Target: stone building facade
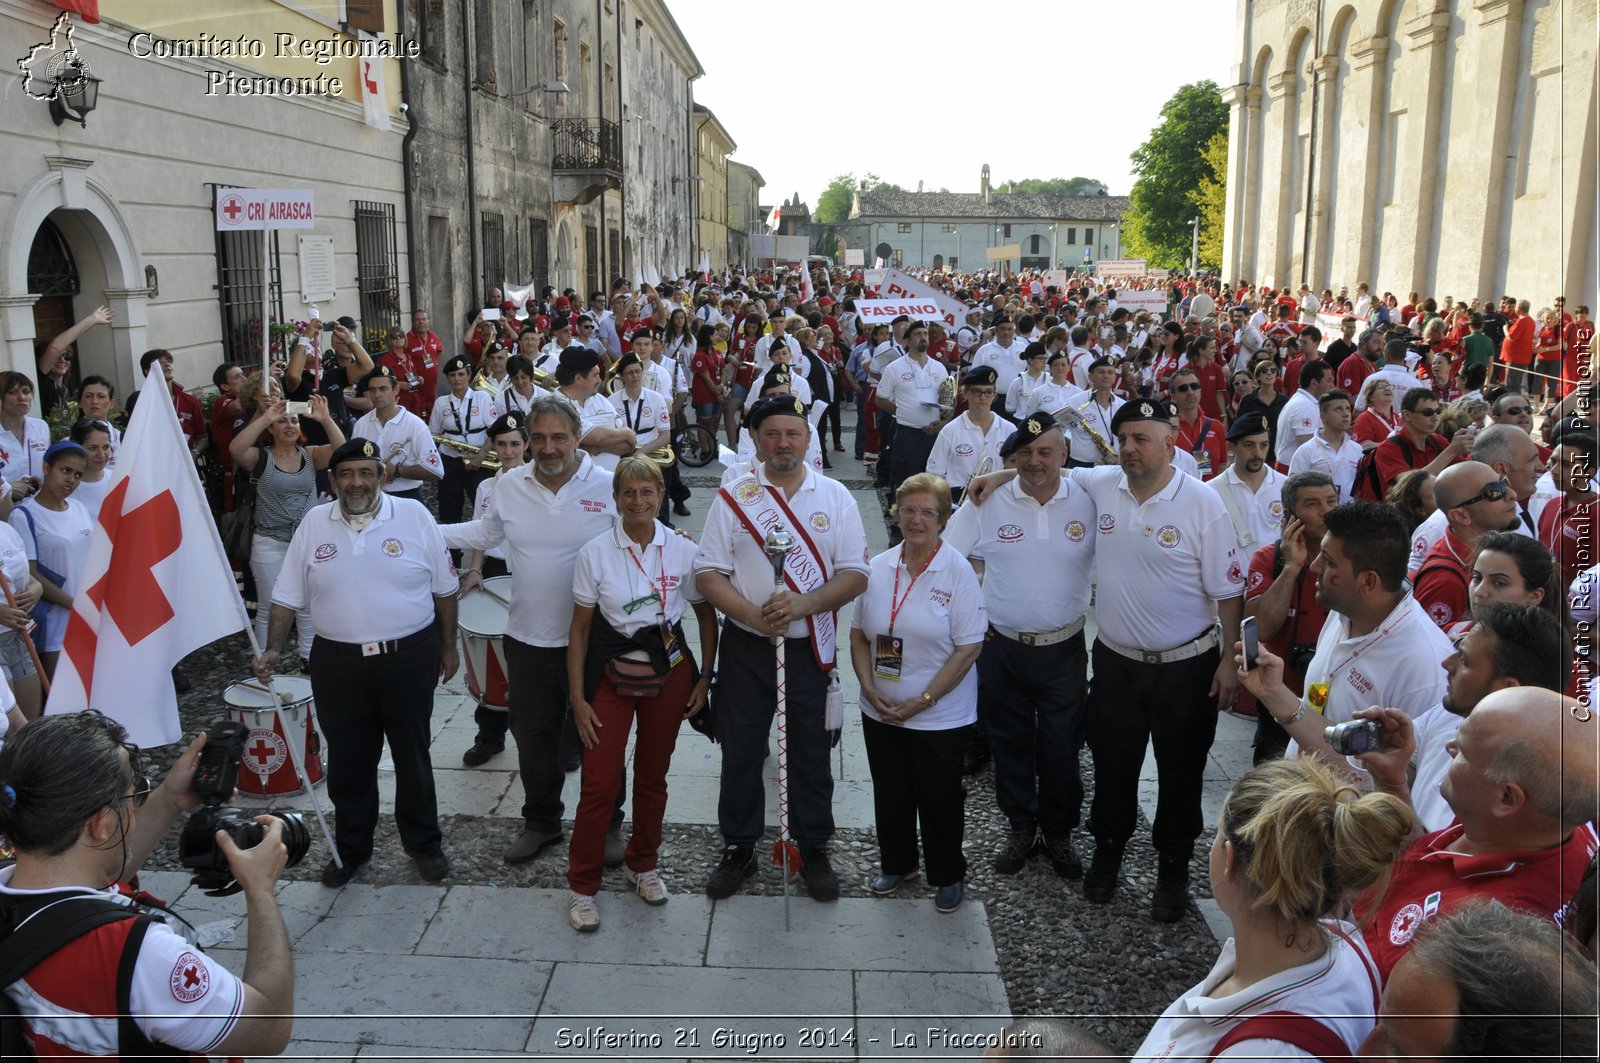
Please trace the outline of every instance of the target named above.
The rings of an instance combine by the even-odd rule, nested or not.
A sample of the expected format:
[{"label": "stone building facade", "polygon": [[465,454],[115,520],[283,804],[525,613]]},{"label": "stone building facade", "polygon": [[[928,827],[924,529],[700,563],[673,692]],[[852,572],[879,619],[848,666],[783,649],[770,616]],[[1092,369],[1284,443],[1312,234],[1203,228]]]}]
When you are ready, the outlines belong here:
[{"label": "stone building facade", "polygon": [[729,234],[728,259],[731,264],[750,265],[750,236],[765,233],[764,214],[758,205],[765,182],[759,171],[749,165],[730,159],[728,165]]},{"label": "stone building facade", "polygon": [[1595,301],[1600,233],[1596,212],[1597,25],[1595,0],[1238,0],[1236,65],[1224,98],[1231,107],[1223,275],[1282,286],[1308,283],[1317,289],[1367,281],[1375,289],[1485,299],[1508,293],[1544,306],[1562,292],[1574,303]]},{"label": "stone building facade", "polygon": [[696,157],[697,216],[697,245],[694,262],[708,261],[711,269],[719,273],[726,268],[729,259],[730,201],[729,191],[730,161],[728,156],[738,148],[732,137],[710,109],[697,103],[694,108]]}]

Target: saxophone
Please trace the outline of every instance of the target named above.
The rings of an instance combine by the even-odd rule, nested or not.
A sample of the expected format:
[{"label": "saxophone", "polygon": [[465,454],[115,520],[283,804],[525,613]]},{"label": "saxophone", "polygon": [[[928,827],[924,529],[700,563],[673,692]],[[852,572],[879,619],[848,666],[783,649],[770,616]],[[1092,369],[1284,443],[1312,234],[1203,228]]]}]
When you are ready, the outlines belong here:
[{"label": "saxophone", "polygon": [[1101,464],[1114,464],[1118,462],[1118,455],[1105,438],[1085,418],[1082,411],[1095,401],[1092,396],[1084,405],[1077,408],[1068,407],[1063,411],[1069,414],[1075,426],[1083,430],[1101,455]]}]

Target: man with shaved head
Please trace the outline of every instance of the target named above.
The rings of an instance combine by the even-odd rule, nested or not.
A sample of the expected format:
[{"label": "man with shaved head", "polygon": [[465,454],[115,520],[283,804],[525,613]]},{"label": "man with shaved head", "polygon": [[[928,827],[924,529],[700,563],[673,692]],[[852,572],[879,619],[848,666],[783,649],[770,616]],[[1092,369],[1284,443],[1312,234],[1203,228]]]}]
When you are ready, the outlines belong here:
[{"label": "man with shaved head", "polygon": [[1434,486],[1437,509],[1446,514],[1447,530],[1424,558],[1413,579],[1413,594],[1433,622],[1444,630],[1469,617],[1470,607],[1468,596],[1471,558],[1480,539],[1491,531],[1516,530],[1521,524],[1518,497],[1508,478],[1480,460],[1460,462],[1439,473]]},{"label": "man with shaved head", "polygon": [[1497,690],[1483,698],[1466,718],[1449,747],[1452,759],[1439,790],[1458,820],[1445,829],[1421,836],[1397,861],[1387,889],[1378,898],[1369,893],[1355,905],[1369,947],[1385,979],[1407,951],[1423,922],[1454,910],[1471,898],[1495,899],[1508,906],[1553,918],[1574,894],[1598,844],[1591,822],[1600,812],[1600,777],[1596,740],[1600,717],[1584,704],[1552,691],[1529,686]]}]

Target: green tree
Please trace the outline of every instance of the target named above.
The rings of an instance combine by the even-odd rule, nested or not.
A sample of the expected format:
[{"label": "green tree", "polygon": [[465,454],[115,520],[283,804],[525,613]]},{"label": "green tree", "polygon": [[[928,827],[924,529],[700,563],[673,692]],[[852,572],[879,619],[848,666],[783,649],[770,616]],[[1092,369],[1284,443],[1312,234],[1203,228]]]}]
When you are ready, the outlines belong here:
[{"label": "green tree", "polygon": [[1189,223],[1197,214],[1191,194],[1213,172],[1203,153],[1214,136],[1227,133],[1228,111],[1215,82],[1209,80],[1181,87],[1161,108],[1162,121],[1131,157],[1136,176],[1124,230],[1126,246],[1133,255],[1146,258],[1156,267],[1184,267],[1188,263],[1191,232]]},{"label": "green tree", "polygon": [[1226,198],[1226,178],[1228,155],[1228,133],[1219,130],[1206,144],[1202,154],[1208,171],[1200,181],[1198,187],[1189,193],[1191,202],[1198,208],[1201,221],[1198,252],[1200,265],[1205,268],[1221,268]]},{"label": "green tree", "polygon": [[1027,179],[1015,181],[1008,181],[1005,189],[1006,193],[1036,195],[1099,196],[1107,195],[1107,186],[1102,182],[1095,179],[1080,176],[1071,178]]},{"label": "green tree", "polygon": [[[826,224],[834,224],[848,219],[852,205],[854,192],[860,183],[852,172],[835,176],[819,196],[812,214],[813,220]],[[905,191],[901,186],[883,180],[873,173],[867,173],[864,177],[868,190]]]}]

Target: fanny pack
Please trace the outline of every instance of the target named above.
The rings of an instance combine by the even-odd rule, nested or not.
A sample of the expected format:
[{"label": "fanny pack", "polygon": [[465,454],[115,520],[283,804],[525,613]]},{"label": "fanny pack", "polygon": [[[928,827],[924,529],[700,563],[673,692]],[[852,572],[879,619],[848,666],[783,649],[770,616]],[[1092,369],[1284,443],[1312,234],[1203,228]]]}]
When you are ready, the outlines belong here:
[{"label": "fanny pack", "polygon": [[604,665],[604,673],[612,683],[618,694],[625,697],[648,698],[658,696],[664,689],[666,674],[657,674],[653,662],[621,657],[608,659]]}]

